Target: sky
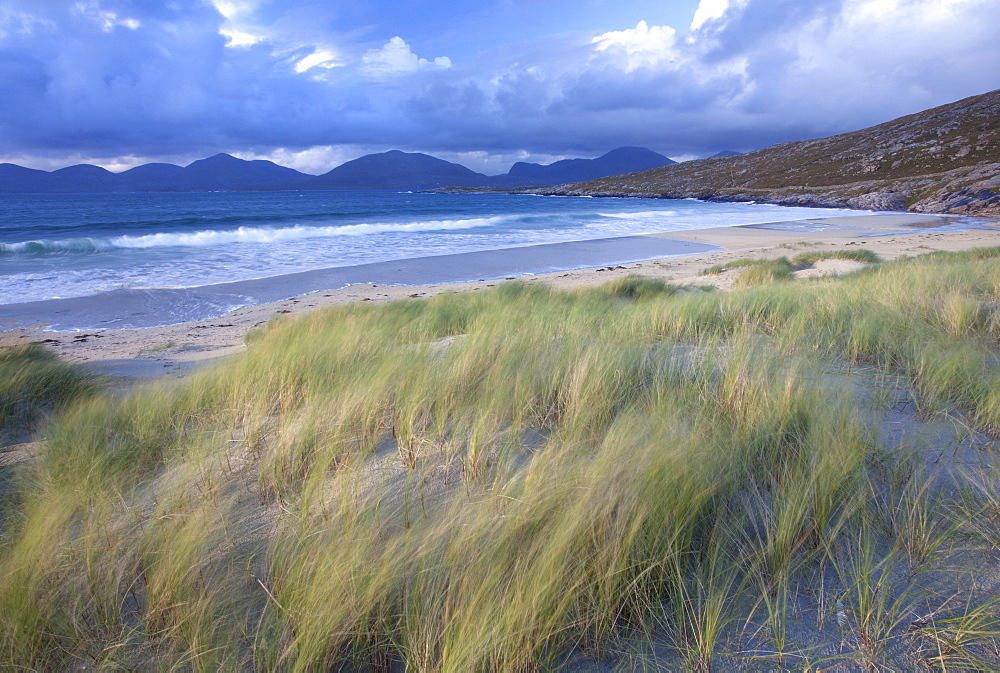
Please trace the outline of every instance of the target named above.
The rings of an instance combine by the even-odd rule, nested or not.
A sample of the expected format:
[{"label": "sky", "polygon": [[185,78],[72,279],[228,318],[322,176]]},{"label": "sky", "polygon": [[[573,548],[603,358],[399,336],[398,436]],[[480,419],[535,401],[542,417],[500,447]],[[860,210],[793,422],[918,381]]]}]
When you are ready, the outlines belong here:
[{"label": "sky", "polygon": [[505,173],[516,160],[548,162],[569,157],[593,157],[623,145],[643,146],[680,160],[855,130],[1000,87],[1000,0],[254,0],[0,0],[0,160],[48,170],[85,161],[117,171],[154,160],[182,164],[223,151],[248,159],[264,158],[316,175],[364,154],[392,149],[426,152],[489,174]]}]

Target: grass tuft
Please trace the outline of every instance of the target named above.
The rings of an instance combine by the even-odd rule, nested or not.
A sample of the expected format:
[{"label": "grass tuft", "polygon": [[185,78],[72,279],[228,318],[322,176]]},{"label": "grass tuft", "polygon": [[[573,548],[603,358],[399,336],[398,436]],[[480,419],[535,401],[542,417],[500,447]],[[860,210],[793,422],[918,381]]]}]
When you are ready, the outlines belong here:
[{"label": "grass tuft", "polygon": [[817,261],[828,259],[839,259],[855,261],[868,264],[878,263],[882,261],[880,257],[872,251],[860,248],[858,249],[842,249],[831,251],[817,251],[798,254],[791,259],[791,263],[795,266],[801,268],[813,266]]},{"label": "grass tuft", "polygon": [[677,287],[669,284],[662,280],[633,274],[606,284],[603,289],[615,296],[623,299],[636,300],[642,300],[654,297],[670,296],[678,291]]},{"label": "grass tuft", "polygon": [[80,369],[65,363],[38,344],[27,344],[0,349],[0,435],[18,429],[29,430],[42,415],[93,391],[95,387],[93,380]]},{"label": "grass tuft", "polygon": [[785,257],[771,260],[759,260],[760,263],[750,265],[748,269],[739,275],[734,283],[734,287],[746,287],[770,284],[779,281],[785,281],[793,279],[794,265]]}]

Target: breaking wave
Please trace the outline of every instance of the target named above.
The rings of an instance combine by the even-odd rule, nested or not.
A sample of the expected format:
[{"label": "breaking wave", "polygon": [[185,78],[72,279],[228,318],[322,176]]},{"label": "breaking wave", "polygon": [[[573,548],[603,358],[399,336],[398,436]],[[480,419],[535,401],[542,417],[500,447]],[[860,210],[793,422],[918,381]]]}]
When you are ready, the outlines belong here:
[{"label": "breaking wave", "polygon": [[295,226],[278,228],[260,227],[241,227],[225,230],[210,230],[170,233],[165,232],[135,236],[129,235],[106,238],[78,238],[59,240],[36,240],[11,243],[0,243],[0,254],[13,254],[22,253],[35,254],[76,252],[83,253],[117,249],[135,249],[169,247],[207,247],[238,243],[269,243],[344,236],[361,236],[385,233],[412,233],[459,230],[494,226],[507,221],[507,217],[488,217],[467,219],[327,226]]}]

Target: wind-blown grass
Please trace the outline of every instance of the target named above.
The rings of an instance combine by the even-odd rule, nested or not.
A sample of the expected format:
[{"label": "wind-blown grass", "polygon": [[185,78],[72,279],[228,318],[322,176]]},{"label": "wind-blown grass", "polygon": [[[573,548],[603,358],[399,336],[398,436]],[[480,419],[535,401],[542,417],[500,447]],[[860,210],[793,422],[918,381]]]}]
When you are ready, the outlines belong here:
[{"label": "wind-blown grass", "polygon": [[717,275],[732,269],[745,269],[734,282],[734,287],[745,287],[768,284],[779,281],[792,279],[794,271],[814,266],[819,261],[827,259],[841,259],[871,264],[881,262],[880,258],[870,250],[858,248],[849,250],[843,249],[832,251],[817,251],[798,254],[790,260],[786,257],[771,259],[742,258],[710,267],[701,271],[698,275]]},{"label": "wind-blown grass", "polygon": [[698,275],[717,275],[732,269],[741,269],[757,267],[762,267],[775,269],[780,268],[786,269],[790,272],[793,270],[794,266],[787,257],[781,257],[774,259],[741,258],[724,263],[712,266],[700,271]]},{"label": "wind-blown grass", "polygon": [[793,278],[794,267],[788,262],[787,258],[783,257],[775,260],[770,260],[766,263],[752,265],[747,270],[740,274],[734,282],[734,287],[746,287],[770,284],[779,281],[787,281]]},{"label": "wind-blown grass", "polygon": [[699,275],[717,275],[731,269],[746,269],[737,278],[734,283],[734,287],[746,287],[769,284],[778,281],[792,279],[795,267],[786,256],[774,259],[759,259],[743,258],[710,267],[700,272]]},{"label": "wind-blown grass", "polygon": [[855,261],[868,264],[878,263],[882,261],[877,254],[872,251],[863,248],[851,249],[842,249],[844,248],[830,251],[814,251],[800,254],[795,256],[791,259],[791,263],[795,266],[800,268],[812,266],[819,261],[829,259],[837,259]]},{"label": "wind-blown grass", "polygon": [[[923,461],[901,446],[889,452],[852,389],[831,382],[831,373],[856,366],[907,382],[923,415],[958,414],[979,431],[1000,430],[1000,379],[996,365],[1000,327],[1000,249],[887,264],[848,278],[702,294],[635,277],[572,294],[511,282],[494,290],[379,306],[349,305],[278,323],[255,335],[246,354],[175,385],[153,384],[120,399],[98,397],[65,410],[47,433],[47,449],[21,479],[22,497],[0,544],[0,659],[36,669],[82,663],[100,666],[283,669],[411,667],[418,670],[554,669],[580,657],[703,669],[733,655],[782,666],[823,662],[822,644],[832,639],[854,645],[834,660],[880,666],[951,657],[990,666],[995,595],[966,591],[945,561],[975,540],[992,540],[981,513],[999,500],[986,478],[962,492],[964,507],[950,509],[950,486],[926,478]],[[912,621],[963,598],[966,618],[933,621],[925,653],[906,632]],[[812,626],[806,643],[800,634],[804,615]],[[792,586],[807,588],[805,597],[791,598]]]},{"label": "wind-blown grass", "polygon": [[28,344],[23,346],[14,346],[0,349],[0,437],[7,432],[17,429],[28,430],[45,413],[93,390],[93,381],[78,369],[66,364],[37,344]]}]

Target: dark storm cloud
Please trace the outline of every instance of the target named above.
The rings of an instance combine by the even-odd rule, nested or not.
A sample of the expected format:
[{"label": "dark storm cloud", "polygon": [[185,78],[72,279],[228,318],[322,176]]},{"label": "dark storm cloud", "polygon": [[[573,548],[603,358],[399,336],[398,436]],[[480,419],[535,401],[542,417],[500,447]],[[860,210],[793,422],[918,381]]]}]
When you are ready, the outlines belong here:
[{"label": "dark storm cloud", "polygon": [[599,152],[624,144],[644,145],[675,156],[706,154],[723,148],[745,150],[779,141],[851,130],[1000,86],[1000,27],[985,18],[997,9],[996,0],[820,0],[703,0],[693,26],[609,25],[604,33],[564,32],[554,22],[546,38],[517,43],[514,36],[464,16],[453,44],[480,44],[477,54],[452,58],[440,30],[447,16],[435,13],[424,27],[411,22],[414,35],[433,36],[433,53],[418,53],[398,23],[387,29],[366,22],[382,7],[335,6],[241,0],[157,3],[104,0],[73,2],[6,0],[0,11],[0,157],[130,157],[199,156],[223,150],[287,158],[301,151],[322,162],[321,148],[372,147],[460,153],[573,155]]}]

